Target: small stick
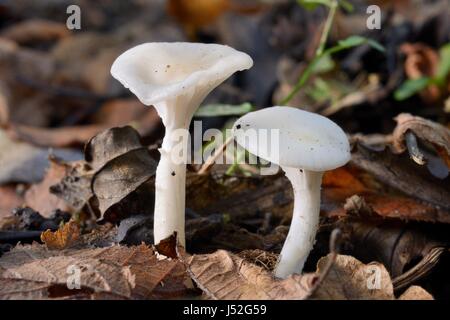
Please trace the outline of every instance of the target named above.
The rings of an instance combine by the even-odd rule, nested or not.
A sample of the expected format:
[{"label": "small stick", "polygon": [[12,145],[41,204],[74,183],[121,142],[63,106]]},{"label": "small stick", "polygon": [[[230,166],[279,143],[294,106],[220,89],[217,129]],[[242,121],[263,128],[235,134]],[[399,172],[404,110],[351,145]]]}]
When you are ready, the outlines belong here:
[{"label": "small stick", "polygon": [[203,175],[209,172],[210,169],[218,158],[218,157],[222,155],[227,146],[233,141],[234,137],[230,136],[221,146],[220,148],[215,151],[213,155],[209,156],[208,158],[197,173],[200,175]]}]

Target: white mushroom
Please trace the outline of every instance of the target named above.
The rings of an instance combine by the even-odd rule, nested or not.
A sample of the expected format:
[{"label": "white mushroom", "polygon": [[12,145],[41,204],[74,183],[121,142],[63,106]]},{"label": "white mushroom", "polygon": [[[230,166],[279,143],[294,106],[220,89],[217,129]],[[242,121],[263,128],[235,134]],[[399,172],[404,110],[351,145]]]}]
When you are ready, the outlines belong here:
[{"label": "white mushroom", "polygon": [[[180,245],[185,245],[185,191],[186,161],[175,161],[174,148],[179,142],[174,140],[174,135],[178,129],[188,130],[193,114],[204,99],[213,89],[237,71],[250,68],[253,63],[252,59],[246,54],[225,45],[175,42],[176,43],[147,43],[139,45],[125,52],[116,59],[111,68],[111,74],[138,97],[140,101],[146,105],[154,105],[166,128],[164,140],[160,149],[161,157],[156,173],[155,190],[154,229],[154,239],[156,244],[176,231]],[[189,141],[182,141],[186,146]]]},{"label": "white mushroom", "polygon": [[[289,233],[282,249],[275,273],[276,277],[285,278],[293,273],[301,273],[305,262],[314,244],[319,221],[320,201],[320,192],[323,172],[342,166],[350,160],[350,147],[347,137],[341,128],[326,117],[291,107],[284,107],[276,106],[246,114],[235,122],[234,129],[234,134],[238,143],[252,153],[268,161],[278,164],[285,172],[293,187],[294,195],[294,209]],[[268,152],[269,148],[262,144],[267,142],[256,139],[248,139],[248,133],[249,129],[279,129],[278,153]]]}]

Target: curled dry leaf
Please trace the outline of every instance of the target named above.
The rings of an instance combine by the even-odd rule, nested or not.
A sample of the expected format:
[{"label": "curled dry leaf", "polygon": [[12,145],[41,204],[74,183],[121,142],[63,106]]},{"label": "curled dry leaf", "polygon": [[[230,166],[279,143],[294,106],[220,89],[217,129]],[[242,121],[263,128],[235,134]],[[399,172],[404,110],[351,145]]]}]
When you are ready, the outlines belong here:
[{"label": "curled dry leaf", "polygon": [[420,139],[434,146],[439,154],[450,170],[450,130],[442,125],[426,119],[406,113],[402,113],[395,118],[397,125],[393,133],[393,144],[397,152],[403,152],[407,149],[405,142],[405,136],[408,131],[412,132]]},{"label": "curled dry leaf", "polygon": [[[92,248],[76,250],[50,251],[43,246],[35,244],[26,246],[19,246],[0,257],[0,299],[30,299],[69,298],[74,297],[81,299],[155,299],[179,297],[187,294],[185,283],[187,278],[184,267],[178,260],[158,260],[153,250],[145,245],[129,247],[115,245],[103,248]],[[80,272],[80,289],[68,289],[67,285],[73,284],[70,277],[76,270]]]},{"label": "curled dry leaf", "polygon": [[153,210],[153,184],[152,179],[156,169],[156,163],[151,156],[149,150],[141,145],[139,133],[129,126],[118,128],[113,128],[102,132],[90,139],[85,148],[85,161],[74,164],[61,182],[51,187],[52,192],[67,201],[74,208],[81,209],[93,199],[99,201],[93,201],[92,205],[98,206],[101,216],[99,221],[115,221],[131,214],[150,214]]},{"label": "curled dry leaf", "polygon": [[419,165],[414,162],[405,154],[398,155],[391,152],[387,147],[382,150],[373,148],[357,142],[352,153],[352,158],[351,162],[356,166],[368,172],[382,182],[413,198],[419,199],[438,208],[450,210],[450,189],[448,188],[450,176],[443,180],[433,176],[426,167]]},{"label": "curled dry leaf", "polygon": [[[389,274],[382,264],[374,262],[366,265],[359,261],[353,257],[344,255],[338,255],[330,270],[313,295],[311,299],[344,300],[390,300],[395,299],[393,285]],[[317,265],[317,272],[320,272],[323,268],[329,264],[330,255],[320,259]],[[420,288],[421,296],[428,299],[432,296],[424,290]],[[417,292],[419,289],[410,289]]]},{"label": "curled dry leaf", "polygon": [[210,254],[188,256],[184,254],[182,258],[185,263],[192,278],[208,298],[213,299],[240,300],[244,299],[259,300],[270,300],[277,299],[281,300],[290,299],[304,299],[308,298],[313,287],[314,282],[317,278],[315,274],[294,275],[287,279],[283,280],[276,280],[271,273],[266,270],[251,263],[238,256],[223,250],[219,250],[214,253]]},{"label": "curled dry leaf", "polygon": [[74,221],[69,221],[68,223],[64,224],[64,226],[54,232],[47,230],[41,234],[41,240],[44,242],[48,249],[53,250],[62,250],[70,247],[76,244],[80,237],[80,229],[78,224]]}]

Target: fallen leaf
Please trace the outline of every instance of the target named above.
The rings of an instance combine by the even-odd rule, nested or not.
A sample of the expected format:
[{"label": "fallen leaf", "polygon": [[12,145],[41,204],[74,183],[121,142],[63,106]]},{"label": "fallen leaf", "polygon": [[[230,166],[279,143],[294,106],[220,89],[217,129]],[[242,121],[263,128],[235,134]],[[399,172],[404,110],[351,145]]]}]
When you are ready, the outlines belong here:
[{"label": "fallen leaf", "polygon": [[405,113],[403,113],[398,115],[395,119],[397,121],[397,125],[393,133],[393,144],[397,152],[404,152],[407,148],[405,142],[405,134],[409,131],[411,131],[422,140],[427,142],[433,145],[450,170],[450,130],[444,126],[440,124],[420,117]]},{"label": "fallen leaf", "polygon": [[[390,300],[395,299],[393,285],[389,274],[382,264],[374,262],[366,265],[359,261],[353,257],[344,255],[338,255],[327,275],[320,284],[311,299],[330,300]],[[317,273],[327,265],[331,256],[329,255],[320,259],[317,265]],[[427,294],[427,298],[431,295]]]},{"label": "fallen leaf", "polygon": [[80,230],[78,224],[74,221],[70,221],[61,228],[54,232],[47,230],[41,234],[41,239],[50,250],[62,250],[70,247],[77,243],[79,239],[80,235]]},{"label": "fallen leaf", "polygon": [[445,179],[440,179],[432,175],[426,167],[417,164],[413,161],[405,154],[399,155],[392,153],[386,146],[383,150],[372,148],[361,143],[357,143],[353,150],[351,163],[369,173],[382,182],[413,198],[419,199],[427,203],[443,209],[450,210],[450,189],[448,188],[450,176]]},{"label": "fallen leaf", "polygon": [[[186,295],[188,290],[184,284],[187,278],[184,266],[176,260],[158,260],[153,250],[145,245],[130,247],[116,245],[104,248],[68,249],[61,251],[49,251],[43,246],[36,244],[18,247],[0,257],[0,299],[40,299],[77,297],[79,299],[154,299],[171,298]],[[69,289],[68,285],[76,285],[73,279],[75,272],[79,272],[80,288]]]},{"label": "fallen leaf", "polygon": [[422,288],[418,286],[410,286],[399,298],[399,300],[434,300],[432,295]]},{"label": "fallen leaf", "polygon": [[50,166],[47,171],[43,181],[30,187],[25,194],[25,204],[39,212],[43,217],[48,217],[57,209],[64,211],[70,211],[71,208],[67,205],[65,201],[52,194],[50,191],[50,187],[61,180],[65,175],[68,168],[66,164],[54,158],[50,158]]},{"label": "fallen leaf", "polygon": [[277,280],[268,271],[224,250],[219,250],[212,254],[196,255],[183,257],[189,272],[193,280],[209,299],[243,300],[247,299],[256,300],[266,300],[305,299],[309,297],[313,283],[317,278],[314,274],[300,275],[294,275],[284,280]]},{"label": "fallen leaf", "polygon": [[91,187],[91,183],[94,172],[90,166],[84,161],[77,161],[66,164],[71,167],[67,169],[64,177],[62,177],[58,183],[53,184],[49,189],[52,194],[62,199],[72,207],[74,211],[81,211],[93,196]]}]

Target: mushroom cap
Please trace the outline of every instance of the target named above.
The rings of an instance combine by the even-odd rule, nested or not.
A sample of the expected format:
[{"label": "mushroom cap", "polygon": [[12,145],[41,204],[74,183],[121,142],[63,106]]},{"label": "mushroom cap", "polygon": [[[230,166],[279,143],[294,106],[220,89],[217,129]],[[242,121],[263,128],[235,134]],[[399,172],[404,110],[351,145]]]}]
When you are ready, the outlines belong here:
[{"label": "mushroom cap", "polygon": [[111,69],[111,74],[138,97],[141,102],[147,105],[151,105],[182,94],[187,92],[193,88],[202,87],[206,88],[206,92],[218,85],[237,71],[248,69],[254,64],[250,56],[225,45],[181,42],[156,42],[154,43],[145,43],[132,48],[120,55],[114,62]]},{"label": "mushroom cap", "polygon": [[[236,121],[233,128],[236,141],[250,152],[266,160],[284,167],[300,168],[312,171],[325,171],[334,169],[347,163],[350,159],[350,149],[349,142],[345,133],[339,126],[326,117],[292,107],[275,106],[246,114]],[[278,152],[271,152],[270,147],[264,148],[262,139],[245,139],[251,135],[246,134],[248,129],[279,129]],[[270,131],[266,136],[271,137]],[[274,142],[269,140],[269,145]]]}]

